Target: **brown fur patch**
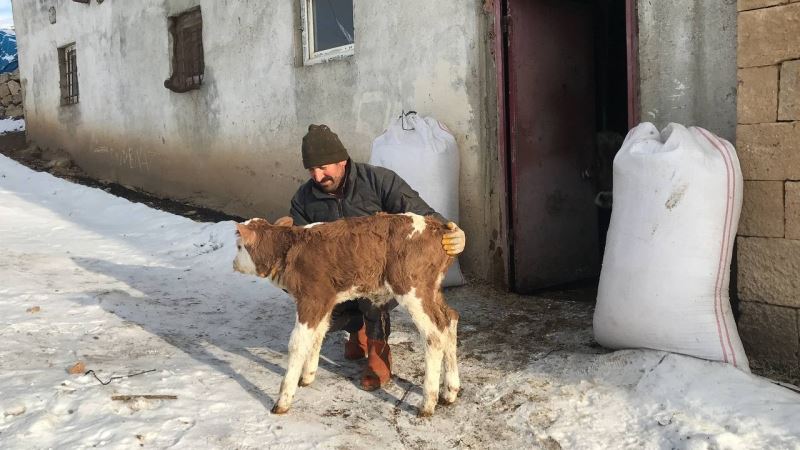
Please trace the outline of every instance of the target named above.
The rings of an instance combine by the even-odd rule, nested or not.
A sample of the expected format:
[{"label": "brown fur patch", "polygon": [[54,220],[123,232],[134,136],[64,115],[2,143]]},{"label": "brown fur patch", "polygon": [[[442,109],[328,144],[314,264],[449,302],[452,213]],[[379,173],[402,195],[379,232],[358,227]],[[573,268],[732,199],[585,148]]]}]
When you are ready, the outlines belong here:
[{"label": "brown fur patch", "polygon": [[416,288],[425,312],[441,331],[448,326],[454,312],[444,302],[440,287],[441,278],[454,259],[444,252],[441,242],[442,236],[450,232],[445,225],[430,216],[425,218],[426,230],[409,238],[413,230],[412,218],[405,215],[380,214],[374,216],[344,219],[307,228],[274,226],[262,219],[236,225],[243,243],[251,257],[260,276],[276,273],[281,286],[297,301],[298,320],[312,329],[334,308],[337,294],[355,288],[363,295],[381,292],[387,283],[397,295],[403,295]]}]

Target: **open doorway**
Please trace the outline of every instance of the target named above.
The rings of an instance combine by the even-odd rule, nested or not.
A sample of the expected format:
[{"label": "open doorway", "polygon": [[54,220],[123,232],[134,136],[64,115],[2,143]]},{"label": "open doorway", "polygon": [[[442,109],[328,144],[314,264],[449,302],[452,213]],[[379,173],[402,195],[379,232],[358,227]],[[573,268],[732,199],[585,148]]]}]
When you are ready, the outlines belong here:
[{"label": "open doorway", "polygon": [[599,193],[611,189],[611,161],[628,128],[633,111],[629,91],[631,40],[631,0],[505,0],[502,5],[503,41],[502,113],[507,164],[510,267],[510,285],[515,292],[525,294],[577,282],[596,284],[610,213]]}]

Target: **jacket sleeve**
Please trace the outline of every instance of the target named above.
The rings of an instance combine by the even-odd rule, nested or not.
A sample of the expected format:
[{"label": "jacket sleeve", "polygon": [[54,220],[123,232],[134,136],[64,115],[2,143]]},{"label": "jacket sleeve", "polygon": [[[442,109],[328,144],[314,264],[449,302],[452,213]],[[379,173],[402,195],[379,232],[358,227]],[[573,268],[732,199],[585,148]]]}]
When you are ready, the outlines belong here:
[{"label": "jacket sleeve", "polygon": [[306,225],[310,223],[310,221],[306,215],[304,205],[301,200],[302,194],[301,195],[302,187],[295,195],[291,200],[290,215],[293,219],[294,225],[300,225],[298,226]]},{"label": "jacket sleeve", "polygon": [[431,215],[446,224],[450,221],[431,208],[401,177],[391,170],[386,169],[383,175],[380,179],[381,197],[383,209],[386,212],[396,214],[409,212],[425,216]]}]

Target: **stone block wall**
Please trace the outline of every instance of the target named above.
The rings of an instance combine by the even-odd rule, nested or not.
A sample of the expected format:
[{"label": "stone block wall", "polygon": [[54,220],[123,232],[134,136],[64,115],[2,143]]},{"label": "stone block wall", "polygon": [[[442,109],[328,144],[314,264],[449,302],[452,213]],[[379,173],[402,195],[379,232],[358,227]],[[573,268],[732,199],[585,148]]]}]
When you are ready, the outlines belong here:
[{"label": "stone block wall", "polygon": [[738,0],[738,62],[737,147],[744,177],[744,201],[739,229],[737,258],[739,309],[739,331],[753,367],[793,382],[800,380],[800,0]]},{"label": "stone block wall", "polygon": [[19,69],[13,72],[0,74],[0,119],[5,118],[18,118],[24,116],[23,103],[22,101],[23,95],[20,83]]}]

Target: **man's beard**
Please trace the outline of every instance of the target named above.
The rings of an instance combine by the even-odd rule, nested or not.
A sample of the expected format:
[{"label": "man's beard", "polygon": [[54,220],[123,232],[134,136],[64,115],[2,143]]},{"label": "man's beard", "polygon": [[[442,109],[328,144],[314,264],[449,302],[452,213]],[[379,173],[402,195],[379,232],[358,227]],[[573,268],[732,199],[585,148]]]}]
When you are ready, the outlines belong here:
[{"label": "man's beard", "polygon": [[[318,183],[316,183],[319,188],[324,192],[330,194],[335,193],[339,187],[341,183],[341,178],[338,183],[333,177],[326,176]],[[328,184],[322,184],[326,182]]]}]

